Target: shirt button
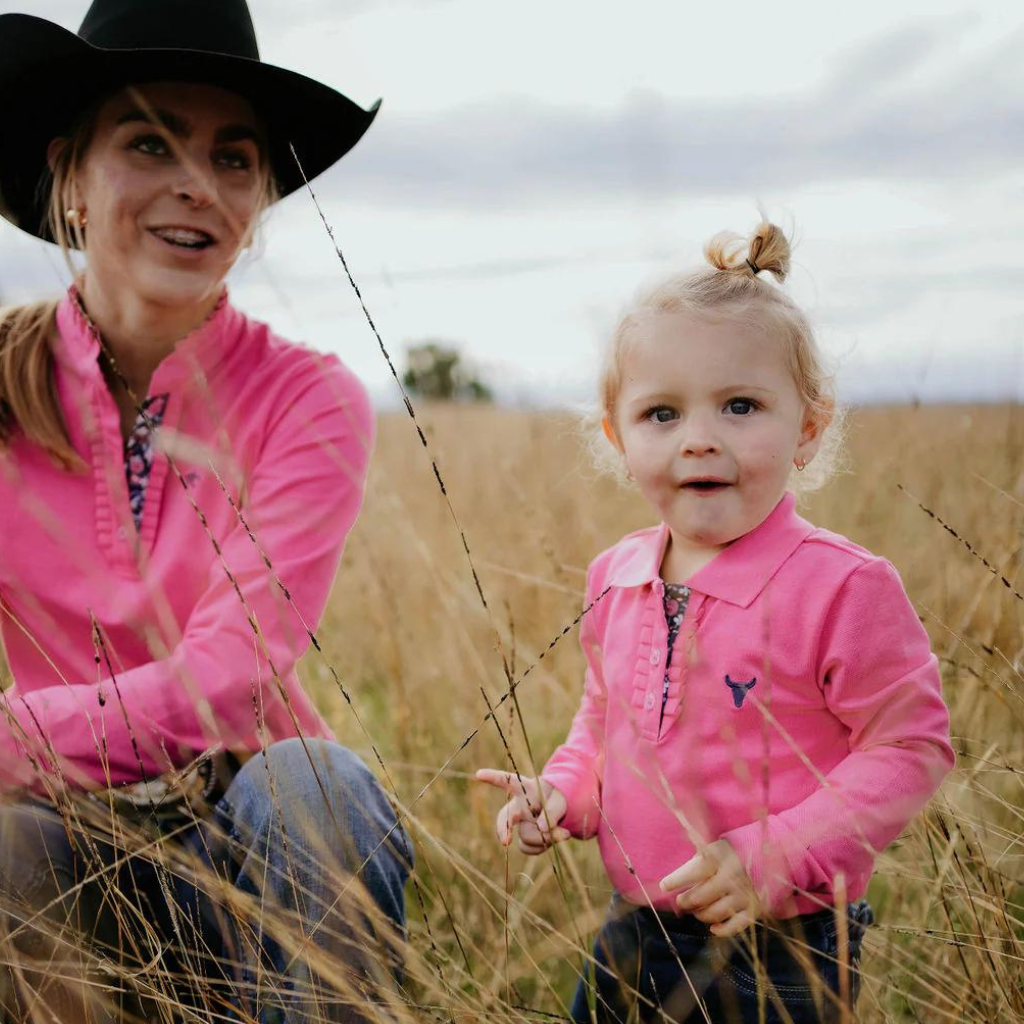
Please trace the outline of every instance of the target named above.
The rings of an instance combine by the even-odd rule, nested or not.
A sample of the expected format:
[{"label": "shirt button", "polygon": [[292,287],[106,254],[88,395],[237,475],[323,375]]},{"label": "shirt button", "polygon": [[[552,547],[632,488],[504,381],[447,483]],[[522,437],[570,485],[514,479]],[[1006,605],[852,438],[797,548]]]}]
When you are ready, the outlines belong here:
[{"label": "shirt button", "polygon": [[124,539],[127,537],[127,532],[126,528],[122,526],[118,528],[117,533],[119,538]]},{"label": "shirt button", "polygon": [[652,651],[650,657],[650,663],[653,665],[658,665],[660,658],[660,651],[656,649]]},{"label": "shirt button", "polygon": [[645,710],[649,711],[653,709],[655,700],[654,697],[654,693],[648,692],[645,699],[644,704]]}]

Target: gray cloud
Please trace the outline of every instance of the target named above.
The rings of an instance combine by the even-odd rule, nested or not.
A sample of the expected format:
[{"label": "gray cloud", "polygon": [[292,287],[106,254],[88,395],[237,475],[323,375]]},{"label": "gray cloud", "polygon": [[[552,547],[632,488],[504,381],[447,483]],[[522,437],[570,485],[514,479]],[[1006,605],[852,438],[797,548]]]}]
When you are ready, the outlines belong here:
[{"label": "gray cloud", "polygon": [[[367,139],[328,176],[323,187],[355,192],[363,199],[391,204],[488,205],[501,207],[613,196],[651,198],[789,189],[817,181],[855,178],[948,181],[973,179],[1017,167],[1024,156],[1024,77],[1018,57],[1024,35],[1019,32],[983,54],[946,70],[929,69],[928,63],[942,47],[955,43],[965,26],[962,18],[912,27],[881,37],[848,57],[816,95],[719,102],[673,101],[656,94],[636,94],[619,110],[607,113],[552,105],[511,97],[422,117],[389,116],[386,106]],[[907,79],[924,70],[927,84]]]},{"label": "gray cloud", "polygon": [[977,15],[960,15],[955,17],[931,19],[900,27],[861,46],[840,54],[824,96],[833,95],[842,101],[852,95],[873,95],[904,79],[946,46],[955,45],[962,35],[980,20]]}]

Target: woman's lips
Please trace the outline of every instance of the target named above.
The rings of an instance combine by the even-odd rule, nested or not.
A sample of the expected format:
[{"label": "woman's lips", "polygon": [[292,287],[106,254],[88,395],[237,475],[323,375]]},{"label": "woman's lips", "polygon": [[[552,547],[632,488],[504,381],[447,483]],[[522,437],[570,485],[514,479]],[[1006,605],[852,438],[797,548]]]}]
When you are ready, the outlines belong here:
[{"label": "woman's lips", "polygon": [[192,248],[174,243],[151,230],[148,233],[161,248],[162,250],[172,252],[179,258],[193,261],[200,260],[208,253],[218,247],[216,242],[204,246]]}]

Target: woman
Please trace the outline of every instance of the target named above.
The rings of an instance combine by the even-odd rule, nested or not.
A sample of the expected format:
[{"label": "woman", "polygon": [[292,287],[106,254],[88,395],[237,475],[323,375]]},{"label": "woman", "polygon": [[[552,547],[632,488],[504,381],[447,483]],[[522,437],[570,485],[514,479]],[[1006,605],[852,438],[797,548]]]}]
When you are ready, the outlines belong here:
[{"label": "woman", "polygon": [[339,361],[283,340],[230,306],[223,281],[270,205],[328,167],[359,140],[376,113],[305,77],[261,63],[245,0],[95,0],[77,36],[31,15],[0,15],[0,213],[26,232],[84,253],[87,268],[61,300],[5,311],[0,324],[0,629],[13,679],[0,720],[0,883],[5,969],[0,1003],[10,1020],[167,1019],[182,1008],[217,1018],[300,1021],[377,1019],[396,961],[410,848],[386,798],[359,758],[339,745],[300,687],[294,668],[321,616],[347,534],[360,506],[373,429],[366,391]]}]

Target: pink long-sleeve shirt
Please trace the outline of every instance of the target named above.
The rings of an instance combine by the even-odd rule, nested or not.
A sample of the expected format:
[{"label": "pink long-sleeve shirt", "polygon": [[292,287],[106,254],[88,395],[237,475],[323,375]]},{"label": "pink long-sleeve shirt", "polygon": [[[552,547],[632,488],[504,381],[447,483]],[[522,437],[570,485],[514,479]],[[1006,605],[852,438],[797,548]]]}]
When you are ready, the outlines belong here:
[{"label": "pink long-sleeve shirt", "polygon": [[659,880],[694,856],[699,846],[723,838],[735,848],[770,913],[784,918],[833,904],[840,875],[847,899],[864,895],[876,856],[926,803],[954,762],[936,657],[893,566],[836,533],[815,527],[794,513],[795,497],[788,491],[767,518],[687,580],[691,594],[670,661],[667,701],[661,716],[667,635],[660,570],[669,535],[666,524],[632,533],[594,559],[587,576],[587,603],[607,592],[581,622],[581,639],[587,662],[584,696],[566,740],[541,773],[569,800],[563,824],[579,839],[597,835],[604,863],[614,887],[630,902],[670,909],[675,896],[661,893]]},{"label": "pink long-sleeve shirt", "polygon": [[338,359],[282,339],[223,300],[209,320],[179,343],[152,375],[150,394],[168,393],[138,532],[129,505],[120,417],[97,360],[100,342],[71,289],[57,309],[56,386],[73,447],[86,465],[85,472],[67,473],[20,434],[0,457],[0,631],[15,683],[0,708],[0,784],[38,784],[30,758],[72,783],[105,786],[157,775],[216,745],[250,750],[291,735],[332,736],[300,686],[294,668],[319,623],[349,530],[360,507],[373,435],[373,416],[364,387]]}]

